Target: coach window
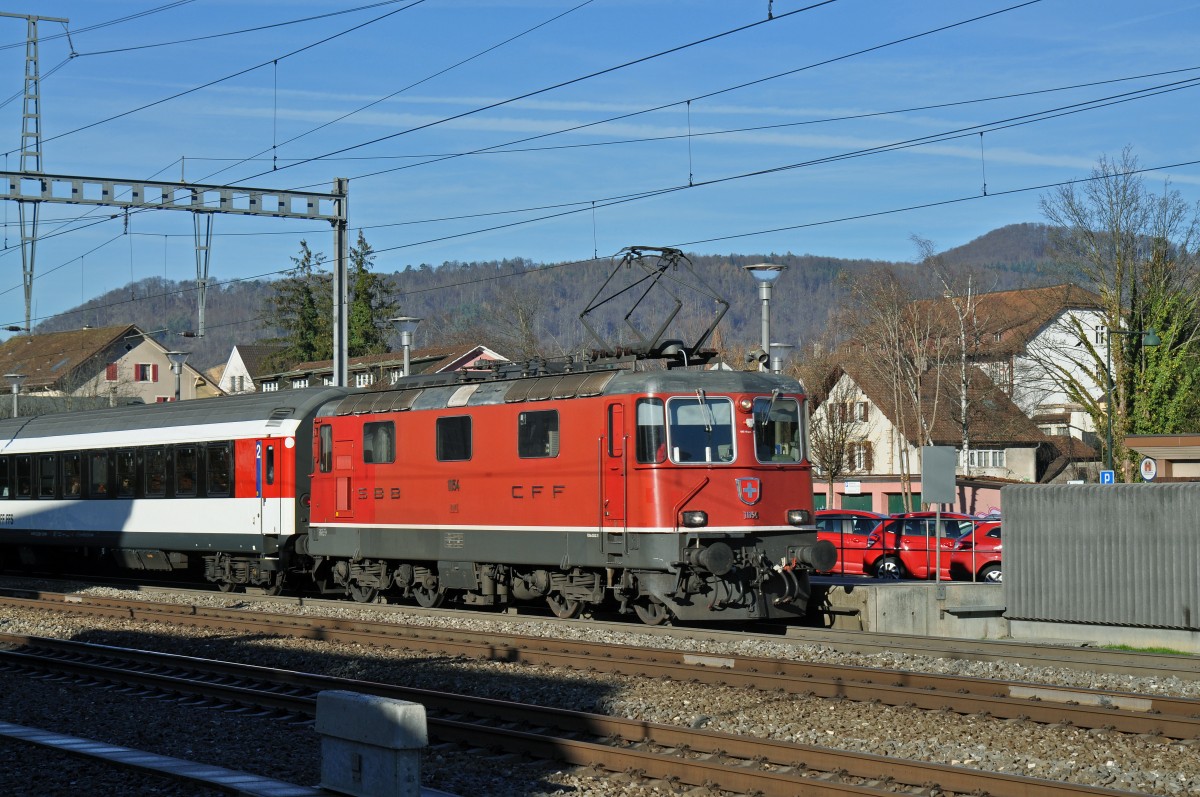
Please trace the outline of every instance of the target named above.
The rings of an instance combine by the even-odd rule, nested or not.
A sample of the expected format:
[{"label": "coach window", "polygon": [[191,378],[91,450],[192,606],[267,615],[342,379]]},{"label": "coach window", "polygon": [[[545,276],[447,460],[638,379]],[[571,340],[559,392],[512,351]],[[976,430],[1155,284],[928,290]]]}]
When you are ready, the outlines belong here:
[{"label": "coach window", "polygon": [[88,465],[89,477],[88,482],[89,496],[93,498],[106,498],[110,495],[109,461],[107,452],[90,452],[88,456]]},{"label": "coach window", "polygon": [[68,452],[61,455],[63,498],[80,498],[82,494],[81,458],[79,452]]},{"label": "coach window", "polygon": [[663,463],[666,459],[666,431],[663,400],[659,399],[640,399],[637,403],[636,455],[638,463]]},{"label": "coach window", "polygon": [[472,452],[472,429],[470,415],[438,418],[436,424],[437,446],[437,460],[442,461],[461,461],[470,459]]},{"label": "coach window", "polygon": [[175,465],[175,496],[195,496],[197,492],[196,480],[198,471],[197,450],[194,446],[179,446],[174,449]]},{"label": "coach window", "polygon": [[266,484],[271,485],[275,483],[275,445],[266,445],[264,455],[264,476]]},{"label": "coach window", "polygon": [[11,494],[10,477],[9,458],[0,456],[0,499],[5,499],[9,498]]},{"label": "coach window", "polygon": [[117,494],[122,497],[131,497],[135,495],[136,487],[136,461],[135,452],[130,450],[123,450],[116,453]]},{"label": "coach window", "polygon": [[57,456],[53,454],[43,454],[38,456],[38,498],[54,498],[56,494]]},{"label": "coach window", "polygon": [[559,421],[558,412],[554,410],[522,412],[518,414],[518,455],[522,458],[536,458],[557,457],[559,453]]},{"label": "coach window", "polygon": [[391,463],[395,461],[395,433],[394,422],[389,421],[385,422],[369,422],[364,424],[362,450],[363,462],[376,464]]},{"label": "coach window", "polygon": [[31,498],[33,494],[33,468],[32,457],[29,455],[21,455],[16,457],[15,462],[16,468],[16,498]]},{"label": "coach window", "polygon": [[207,451],[207,473],[206,494],[210,496],[229,496],[231,493],[230,489],[232,472],[232,463],[231,448],[229,444],[209,445]]},{"label": "coach window", "polygon": [[144,460],[145,474],[144,495],[148,497],[165,496],[165,490],[167,471],[167,459],[164,449],[159,447],[145,449]]},{"label": "coach window", "polygon": [[327,473],[332,471],[332,455],[333,449],[332,426],[328,424],[323,424],[319,427],[318,446],[318,465],[320,472]]}]

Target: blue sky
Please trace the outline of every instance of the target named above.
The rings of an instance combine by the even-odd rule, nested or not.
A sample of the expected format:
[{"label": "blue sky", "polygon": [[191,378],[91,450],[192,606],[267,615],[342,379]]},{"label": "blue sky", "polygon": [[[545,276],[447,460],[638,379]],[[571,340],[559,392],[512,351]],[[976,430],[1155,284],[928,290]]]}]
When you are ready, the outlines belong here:
[{"label": "blue sky", "polygon": [[[409,0],[398,2],[299,0],[42,0],[7,11],[69,18],[70,44],[58,23],[39,23],[44,173],[329,191],[334,177],[350,177],[350,219],[378,251],[376,269],[517,257],[550,263],[606,256],[627,245],[676,246],[699,253],[807,253],[845,258],[914,259],[914,233],[948,249],[1008,223],[1040,220],[1038,186],[1088,176],[1100,155],[1116,156],[1128,145],[1145,168],[1200,161],[1197,142],[1200,2],[1072,0],[948,2],[737,0]],[[33,297],[35,322],[148,275],[195,279],[192,224],[186,212],[140,213],[93,223],[114,213],[67,205],[43,206]],[[287,269],[302,237],[325,254],[333,250],[328,224],[218,215],[210,275],[217,280],[246,278]],[[20,169],[25,21],[0,17],[1,126],[9,171]],[[0,327],[25,320],[16,205],[5,201],[5,242],[0,258]],[[1151,170],[1145,180],[1156,189],[1166,180],[1190,202],[1200,199],[1200,167],[1189,165]],[[1138,98],[1012,127],[1002,121],[1112,100],[1133,91]],[[891,150],[860,157],[840,157],[879,146]],[[926,137],[935,140],[895,150],[893,145]]]}]

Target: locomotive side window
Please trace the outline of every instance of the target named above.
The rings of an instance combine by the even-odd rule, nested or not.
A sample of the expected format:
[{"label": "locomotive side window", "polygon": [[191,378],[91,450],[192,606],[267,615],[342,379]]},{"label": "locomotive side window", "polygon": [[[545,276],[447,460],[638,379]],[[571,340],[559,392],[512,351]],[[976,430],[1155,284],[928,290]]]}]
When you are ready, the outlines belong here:
[{"label": "locomotive side window", "polygon": [[436,419],[437,457],[438,461],[462,461],[471,459],[472,439],[471,416],[456,416]]},{"label": "locomotive side window", "polygon": [[803,458],[803,448],[801,444],[801,419],[799,405],[795,399],[774,397],[756,397],[753,410],[756,454],[759,462],[800,462]]},{"label": "locomotive side window", "polygon": [[196,478],[198,471],[198,458],[197,449],[192,446],[177,446],[174,451],[175,461],[175,496],[193,496],[197,494]]},{"label": "locomotive side window", "polygon": [[79,498],[82,494],[81,458],[79,452],[70,452],[61,455],[63,498]]},{"label": "locomotive side window", "polygon": [[95,498],[107,498],[109,493],[109,462],[107,452],[90,452],[88,456],[89,478],[88,482],[89,496]]},{"label": "locomotive side window", "polygon": [[0,456],[0,498],[5,499],[9,498],[11,494],[10,477],[9,458]]},{"label": "locomotive side window", "polygon": [[534,458],[557,457],[559,453],[559,419],[557,410],[523,412],[518,415],[518,453],[520,458]]},{"label": "locomotive side window", "polygon": [[666,428],[664,412],[664,402],[660,399],[640,399],[637,403],[636,457],[638,463],[661,463],[666,461]]},{"label": "locomotive side window", "polygon": [[698,397],[674,398],[667,403],[669,446],[672,460],[676,462],[701,464],[730,463],[734,460],[733,439],[733,407],[731,399]]},{"label": "locomotive side window", "polygon": [[135,453],[129,449],[116,452],[117,495],[124,497],[131,497],[135,495],[136,477],[136,464]]},{"label": "locomotive side window", "polygon": [[395,462],[395,427],[393,421],[385,422],[369,422],[364,424],[362,450],[363,462],[381,464]]},{"label": "locomotive side window", "polygon": [[144,494],[149,497],[165,495],[165,490],[167,471],[167,461],[164,449],[159,447],[145,449],[144,461],[145,475]]},{"label": "locomotive side window", "polygon": [[332,431],[332,426],[329,424],[322,424],[319,428],[319,432],[318,465],[320,472],[327,473],[332,471],[333,444]]},{"label": "locomotive side window", "polygon": [[44,454],[38,456],[38,497],[43,498],[54,498],[56,494],[57,458],[56,454]]},{"label": "locomotive side window", "polygon": [[33,480],[33,472],[32,457],[28,455],[22,455],[16,457],[15,463],[16,467],[16,479],[17,481],[16,492],[16,498],[31,498],[33,494],[32,490]]},{"label": "locomotive side window", "polygon": [[229,444],[220,444],[218,445],[208,445],[207,452],[206,492],[210,496],[230,496],[230,491],[232,468],[232,452]]}]

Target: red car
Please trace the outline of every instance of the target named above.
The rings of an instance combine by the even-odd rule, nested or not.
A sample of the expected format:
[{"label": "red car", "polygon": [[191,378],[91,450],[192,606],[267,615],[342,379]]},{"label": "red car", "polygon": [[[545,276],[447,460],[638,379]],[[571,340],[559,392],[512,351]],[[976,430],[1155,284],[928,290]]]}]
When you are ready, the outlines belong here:
[{"label": "red car", "polygon": [[868,538],[889,516],[869,511],[845,509],[827,509],[815,511],[815,525],[819,528],[818,539],[831,541],[838,550],[837,566],[831,572],[839,574],[864,575],[870,572],[864,565],[864,557],[868,552]]},{"label": "red car", "polygon": [[895,515],[881,525],[869,538],[863,560],[864,570],[882,579],[896,579],[910,577],[921,579],[933,579],[936,572],[941,580],[951,580],[951,559],[957,540],[974,532],[978,520],[969,515],[957,513],[941,513],[940,535],[936,525],[936,512],[912,512]]},{"label": "red car", "polygon": [[951,558],[951,573],[956,579],[995,583],[1002,583],[1002,570],[1001,555],[1002,547],[1000,522],[979,523],[973,533],[957,539]]}]

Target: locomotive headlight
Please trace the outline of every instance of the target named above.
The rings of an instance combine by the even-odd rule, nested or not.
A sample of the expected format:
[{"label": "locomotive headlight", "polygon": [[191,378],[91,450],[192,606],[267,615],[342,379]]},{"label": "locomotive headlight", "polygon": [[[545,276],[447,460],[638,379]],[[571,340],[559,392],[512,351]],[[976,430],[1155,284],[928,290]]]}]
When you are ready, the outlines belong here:
[{"label": "locomotive headlight", "polygon": [[695,528],[707,526],[708,522],[708,516],[705,511],[695,510],[682,512],[682,525],[689,528]]},{"label": "locomotive headlight", "polygon": [[812,521],[812,515],[810,511],[805,509],[792,509],[787,511],[787,520],[790,525],[797,526],[809,525]]}]

